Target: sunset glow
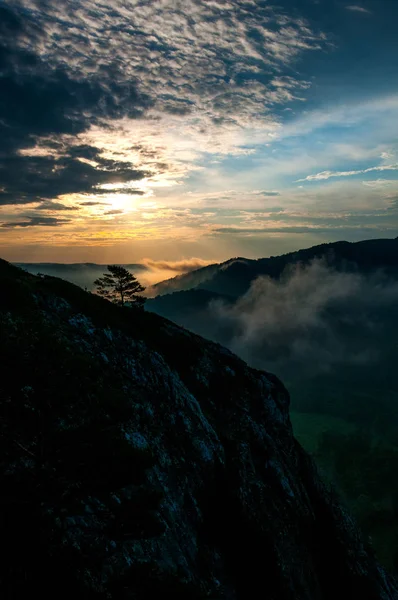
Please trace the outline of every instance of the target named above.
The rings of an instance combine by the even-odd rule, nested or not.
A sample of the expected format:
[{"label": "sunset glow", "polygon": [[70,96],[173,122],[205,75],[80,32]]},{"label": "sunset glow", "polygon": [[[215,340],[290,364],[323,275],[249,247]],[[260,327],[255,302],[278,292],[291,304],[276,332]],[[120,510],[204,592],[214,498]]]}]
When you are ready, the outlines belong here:
[{"label": "sunset glow", "polygon": [[109,256],[121,263],[146,258],[176,260],[192,257],[220,260],[236,255],[267,256],[326,241],[397,236],[398,232],[398,135],[397,40],[394,26],[398,8],[394,2],[369,0],[357,8],[339,3],[287,0],[274,7],[260,0],[161,2],[117,1],[106,7],[93,0],[76,3],[51,3],[43,11],[39,0],[17,0],[9,10],[4,32],[10,58],[1,75],[13,84],[3,87],[7,105],[19,109],[0,115],[1,152],[0,159],[0,254],[10,260],[48,259],[87,261]]}]

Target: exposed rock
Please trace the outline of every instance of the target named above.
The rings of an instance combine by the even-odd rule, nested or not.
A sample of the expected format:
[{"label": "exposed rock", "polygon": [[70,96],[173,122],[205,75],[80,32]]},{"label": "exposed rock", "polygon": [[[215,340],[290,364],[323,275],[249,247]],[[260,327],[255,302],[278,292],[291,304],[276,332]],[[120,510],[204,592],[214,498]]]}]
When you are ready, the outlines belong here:
[{"label": "exposed rock", "polygon": [[5,598],[23,598],[36,593],[42,597],[123,598],[173,598],[334,600],[339,597],[392,600],[398,597],[396,583],[378,566],[351,519],[319,479],[312,462],[293,437],[289,416],[289,393],[273,375],[251,369],[233,354],[160,318],[137,309],[119,308],[58,279],[34,277],[0,262],[0,315],[1,349],[0,414],[2,543],[6,557],[1,564],[1,590]]}]

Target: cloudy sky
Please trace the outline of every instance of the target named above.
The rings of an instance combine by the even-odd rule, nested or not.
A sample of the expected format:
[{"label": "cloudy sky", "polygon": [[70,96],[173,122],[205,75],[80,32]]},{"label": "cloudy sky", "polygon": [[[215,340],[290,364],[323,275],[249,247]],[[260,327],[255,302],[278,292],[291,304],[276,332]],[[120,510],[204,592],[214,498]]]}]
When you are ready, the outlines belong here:
[{"label": "cloudy sky", "polygon": [[394,0],[281,0],[139,0],[0,0],[0,256],[13,261],[106,262],[221,260],[240,255],[251,257],[269,256],[327,241],[398,236],[398,2]]}]

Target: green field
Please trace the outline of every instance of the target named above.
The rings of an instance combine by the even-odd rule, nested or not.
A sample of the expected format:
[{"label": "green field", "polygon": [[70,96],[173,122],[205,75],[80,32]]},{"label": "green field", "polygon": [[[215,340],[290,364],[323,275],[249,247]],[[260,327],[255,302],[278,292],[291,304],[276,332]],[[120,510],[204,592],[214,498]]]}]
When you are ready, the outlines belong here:
[{"label": "green field", "polygon": [[319,439],[323,433],[330,431],[346,435],[352,434],[356,431],[356,427],[343,419],[323,414],[309,413],[302,413],[295,411],[291,411],[290,416],[294,431],[295,436],[305,449],[315,457],[317,455]]},{"label": "green field", "polygon": [[398,447],[388,442],[380,435],[368,430],[360,429],[351,422],[325,414],[303,413],[292,411],[291,416],[295,436],[302,445],[313,457],[318,466],[323,479],[333,485],[339,493],[343,501],[357,520],[379,559],[389,570],[398,572],[398,482],[396,476],[398,469]]}]

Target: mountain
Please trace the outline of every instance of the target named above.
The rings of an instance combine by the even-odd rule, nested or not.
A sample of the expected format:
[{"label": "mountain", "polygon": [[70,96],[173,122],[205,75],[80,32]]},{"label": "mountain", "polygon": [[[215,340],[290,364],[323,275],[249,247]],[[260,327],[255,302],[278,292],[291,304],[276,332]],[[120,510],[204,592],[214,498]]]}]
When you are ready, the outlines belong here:
[{"label": "mountain", "polygon": [[[237,258],[153,286],[161,291],[172,286],[184,287],[190,284],[194,287],[147,299],[146,309],[204,336],[231,348],[257,368],[270,365],[290,381],[297,374],[300,380],[308,370],[312,382],[320,373],[325,376],[338,363],[340,371],[359,372],[354,376],[359,382],[371,357],[374,364],[384,364],[386,381],[390,379],[391,356],[395,354],[394,338],[398,331],[398,238],[353,243],[341,242],[317,246],[281,256],[255,260]],[[369,361],[362,353],[367,348]],[[322,360],[324,365],[314,368]]]},{"label": "mountain", "polygon": [[[91,263],[15,263],[15,265],[35,275],[40,273],[41,274],[57,277],[64,279],[92,291],[94,282],[97,278],[101,277],[107,269],[106,265]],[[122,266],[134,273],[141,273],[146,271],[145,265],[139,264],[126,264]]]},{"label": "mountain", "polygon": [[[221,305],[228,308],[235,303],[238,307],[240,299],[250,297],[250,290],[260,278],[270,279],[283,285],[297,273],[304,273],[320,261],[325,275],[330,272],[375,279],[375,285],[385,285],[383,281],[398,281],[398,238],[392,239],[371,240],[354,243],[338,242],[316,246],[280,256],[254,260],[242,258],[236,258],[217,265],[212,265],[152,286],[152,293],[157,292],[157,296],[148,299],[145,309],[172,320],[194,332],[229,346],[236,333],[230,322],[225,324],[220,317],[220,310],[214,310]],[[349,333],[355,336],[355,331]]]},{"label": "mountain", "polygon": [[[210,265],[183,275],[161,282],[152,286],[152,295],[157,296],[192,289],[202,289],[219,294],[238,297],[244,294],[249,288],[251,283],[259,276],[267,276],[278,279],[287,268],[298,263],[305,265],[316,259],[322,259],[330,266],[338,270],[368,272],[377,269],[382,269],[387,273],[398,277],[398,238],[392,239],[369,240],[353,243],[343,241],[339,242],[324,244],[275,257],[263,258],[255,260],[238,257],[219,264]],[[157,298],[148,305],[156,308],[155,313],[161,310],[162,302]]]},{"label": "mountain", "polygon": [[[254,367],[271,369],[285,380],[292,391],[295,409],[307,412],[323,412],[374,427],[394,440],[398,435],[398,422],[395,418],[398,396],[393,377],[398,331],[398,238],[353,243],[343,242],[322,245],[277,257],[254,260],[239,258],[191,273],[187,279],[170,280],[166,285],[199,281],[196,287],[147,299],[146,309],[225,346],[237,353]],[[382,404],[383,408],[376,420],[375,409]]]},{"label": "mountain", "polygon": [[289,416],[289,394],[274,375],[253,369],[219,345],[207,341],[155,315],[136,309],[119,307],[55,277],[35,277],[3,261],[0,265],[0,347],[2,371],[0,390],[1,537],[4,551],[0,566],[0,588],[4,598],[22,598],[36,594],[43,598],[152,598],[242,600],[261,596],[274,600],[333,600],[344,595],[365,600],[392,600],[398,597],[398,585],[376,562],[369,546],[363,542],[351,517],[319,478],[312,461],[293,437]]},{"label": "mountain", "polygon": [[337,487],[367,535],[371,536],[377,554],[386,566],[398,572],[398,484],[393,473],[398,467],[398,389],[395,379],[398,330],[398,239],[327,244],[277,257],[257,260],[233,259],[222,264],[158,285],[160,291],[179,285],[198,282],[192,289],[161,295],[147,301],[146,309],[168,318],[196,333],[226,346],[255,368],[271,370],[285,382],[291,394],[294,429],[304,446],[312,455],[323,472]]},{"label": "mountain", "polygon": [[183,274],[178,275],[174,277],[160,282],[153,285],[151,289],[151,296],[155,296],[170,293],[177,291],[183,291],[195,288],[202,284],[204,284],[215,276],[216,276],[222,265],[230,263],[230,260],[225,263],[217,263],[208,265]]}]

